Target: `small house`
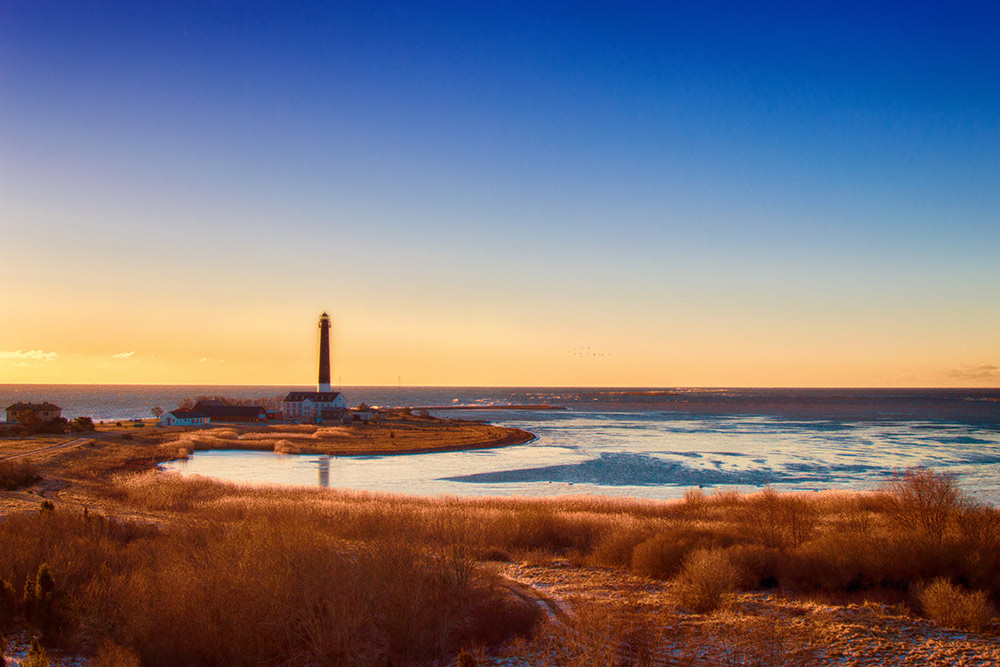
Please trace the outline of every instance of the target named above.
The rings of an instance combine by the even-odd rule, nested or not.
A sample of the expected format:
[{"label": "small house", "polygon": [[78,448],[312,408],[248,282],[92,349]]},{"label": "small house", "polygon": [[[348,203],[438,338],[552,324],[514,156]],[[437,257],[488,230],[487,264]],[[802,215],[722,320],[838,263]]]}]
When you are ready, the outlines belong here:
[{"label": "small house", "polygon": [[195,426],[210,424],[210,417],[204,413],[193,410],[179,409],[163,414],[159,419],[159,424],[163,426]]},{"label": "small house", "polygon": [[61,408],[49,402],[36,403],[26,402],[18,402],[6,408],[6,421],[10,423],[14,423],[19,421],[18,415],[27,412],[33,413],[37,421],[42,422],[52,421],[61,417]]}]

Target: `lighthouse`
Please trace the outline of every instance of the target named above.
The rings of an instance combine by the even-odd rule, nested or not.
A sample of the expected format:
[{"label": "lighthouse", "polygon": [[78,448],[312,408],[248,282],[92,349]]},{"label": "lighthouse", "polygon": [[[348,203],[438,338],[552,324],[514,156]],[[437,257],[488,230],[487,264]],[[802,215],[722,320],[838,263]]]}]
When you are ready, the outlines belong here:
[{"label": "lighthouse", "polygon": [[333,391],[331,385],[330,354],[330,335],[331,321],[329,315],[324,311],[319,320],[320,338],[319,367],[317,391],[291,391],[281,402],[283,419],[300,423],[307,422],[322,423],[324,419],[342,420],[347,413],[347,400],[340,392]]},{"label": "lighthouse", "polygon": [[318,384],[318,392],[331,392],[330,352],[329,333],[331,325],[330,318],[325,311],[321,316],[319,321],[320,335],[319,365]]}]

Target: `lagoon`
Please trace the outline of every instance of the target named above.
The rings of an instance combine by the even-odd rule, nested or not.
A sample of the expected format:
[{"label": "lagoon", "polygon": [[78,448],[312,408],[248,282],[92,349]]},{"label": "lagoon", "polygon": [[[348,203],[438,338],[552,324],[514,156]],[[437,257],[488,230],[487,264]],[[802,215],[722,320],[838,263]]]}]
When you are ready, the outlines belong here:
[{"label": "lagoon", "polygon": [[963,489],[981,500],[1000,505],[1000,429],[991,424],[912,419],[855,420],[797,419],[759,415],[707,415],[654,410],[640,411],[586,410],[578,406],[561,412],[488,412],[481,416],[497,424],[530,430],[539,437],[527,444],[496,449],[411,455],[334,457],[226,450],[195,452],[190,459],[164,464],[165,470],[242,482],[306,485],[415,494],[489,496],[537,496],[595,494],[655,498],[680,497],[687,488],[754,490],[768,486],[787,491],[860,490],[877,488],[899,470],[922,466],[957,475]]}]

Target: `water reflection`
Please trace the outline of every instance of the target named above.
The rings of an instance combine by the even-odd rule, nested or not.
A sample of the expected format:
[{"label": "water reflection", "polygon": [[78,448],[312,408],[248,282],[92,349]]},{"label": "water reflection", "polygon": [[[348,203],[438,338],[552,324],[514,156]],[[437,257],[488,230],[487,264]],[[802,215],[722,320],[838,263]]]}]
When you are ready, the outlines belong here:
[{"label": "water reflection", "polygon": [[318,460],[318,485],[322,487],[330,487],[330,457],[323,457]]}]

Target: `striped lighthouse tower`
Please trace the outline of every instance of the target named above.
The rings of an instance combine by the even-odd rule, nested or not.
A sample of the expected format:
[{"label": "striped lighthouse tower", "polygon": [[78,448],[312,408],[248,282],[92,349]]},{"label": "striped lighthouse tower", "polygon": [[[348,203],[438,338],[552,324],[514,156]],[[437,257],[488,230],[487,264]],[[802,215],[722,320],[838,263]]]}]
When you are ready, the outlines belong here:
[{"label": "striped lighthouse tower", "polygon": [[320,337],[319,367],[318,388],[318,392],[330,392],[332,389],[331,385],[329,333],[331,325],[329,315],[324,312],[319,319]]}]

